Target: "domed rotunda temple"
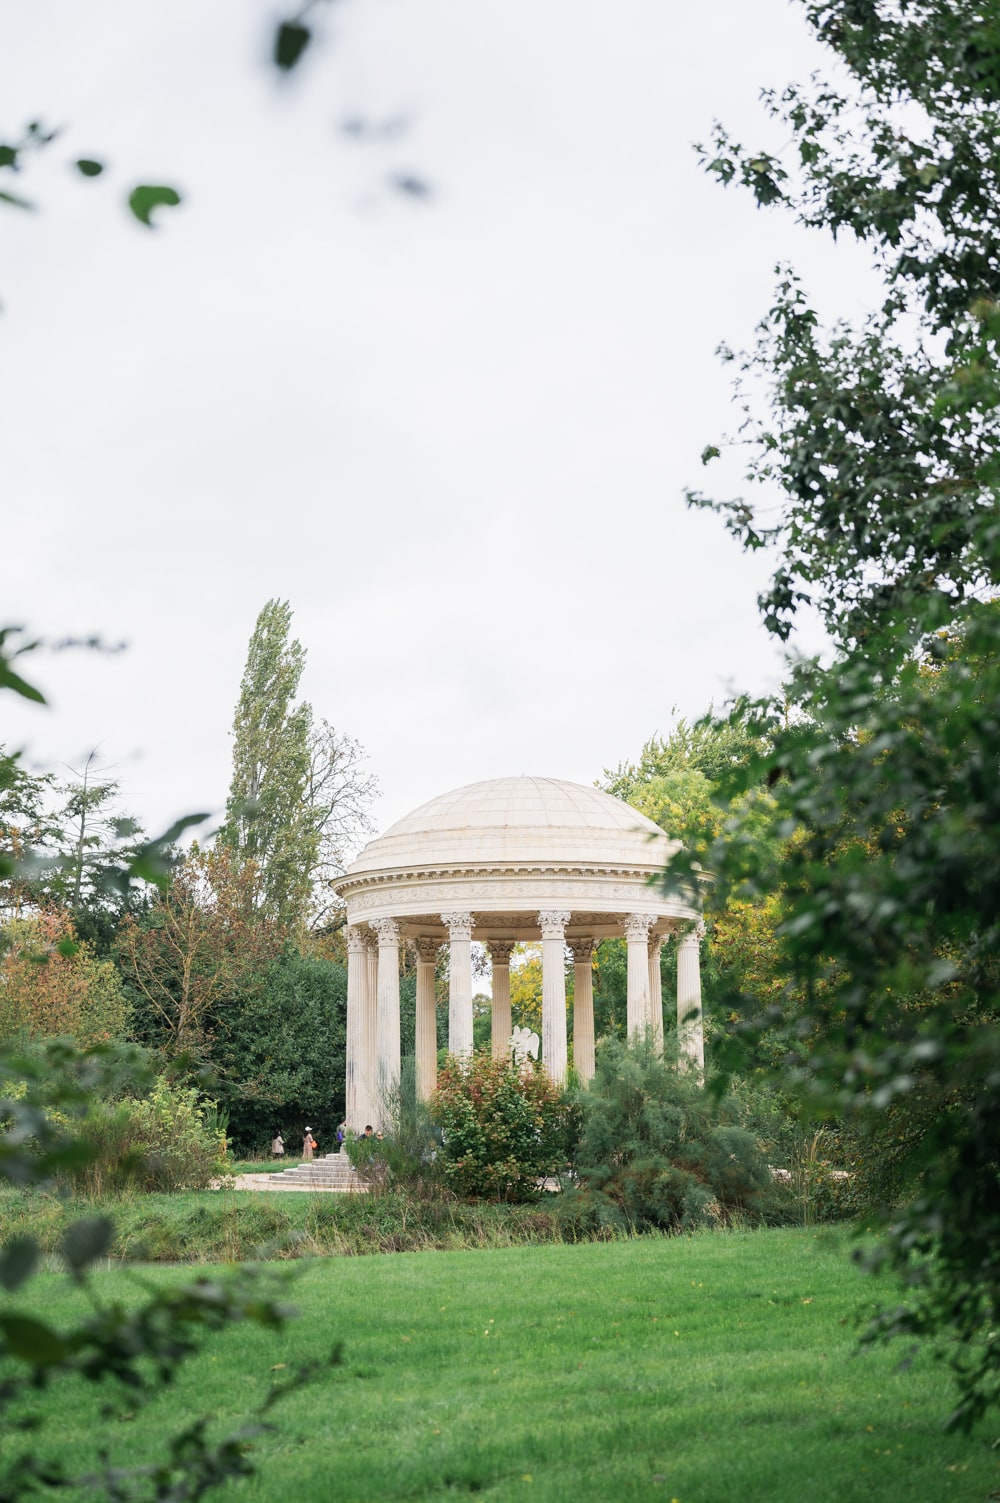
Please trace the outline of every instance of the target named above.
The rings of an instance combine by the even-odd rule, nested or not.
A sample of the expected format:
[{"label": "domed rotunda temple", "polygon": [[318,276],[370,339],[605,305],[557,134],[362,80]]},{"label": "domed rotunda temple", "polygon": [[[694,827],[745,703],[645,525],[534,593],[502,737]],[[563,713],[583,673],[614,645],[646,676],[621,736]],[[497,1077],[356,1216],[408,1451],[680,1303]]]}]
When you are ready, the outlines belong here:
[{"label": "domed rotunda temple", "polygon": [[664,1030],[659,957],[664,941],[678,942],[677,1004],[680,1045],[699,1071],[704,1063],[699,964],[700,914],[650,881],[680,844],[628,804],[598,789],[551,778],[520,776],[470,784],[426,802],[367,845],[336,886],[346,904],[348,961],[346,1121],[356,1131],[380,1119],[400,1080],[400,946],[410,944],[416,955],[416,1072],[418,1093],[426,1099],[436,1081],[437,1041],[434,976],[439,948],[449,945],[449,1051],[468,1054],[473,1046],[472,941],[483,942],[492,961],[492,1050],[505,1056],[511,1042],[510,957],[516,942],[542,942],[542,1063],[554,1081],[565,1081],[568,1063],[565,951],[568,945],[574,961],[573,1065],[584,1080],[594,1072],[593,952],[600,939],[618,936],[627,939],[627,1023],[629,1034]]}]

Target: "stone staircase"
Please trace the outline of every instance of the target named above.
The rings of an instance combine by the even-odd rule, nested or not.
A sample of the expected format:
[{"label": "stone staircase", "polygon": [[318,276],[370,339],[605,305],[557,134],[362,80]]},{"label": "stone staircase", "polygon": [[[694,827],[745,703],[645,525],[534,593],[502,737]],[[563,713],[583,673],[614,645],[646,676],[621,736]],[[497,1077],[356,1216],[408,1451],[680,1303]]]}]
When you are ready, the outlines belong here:
[{"label": "stone staircase", "polygon": [[267,1190],[284,1191],[366,1191],[366,1185],[354,1169],[346,1153],[337,1152],[294,1166],[289,1166],[281,1172],[254,1178],[267,1179]]}]

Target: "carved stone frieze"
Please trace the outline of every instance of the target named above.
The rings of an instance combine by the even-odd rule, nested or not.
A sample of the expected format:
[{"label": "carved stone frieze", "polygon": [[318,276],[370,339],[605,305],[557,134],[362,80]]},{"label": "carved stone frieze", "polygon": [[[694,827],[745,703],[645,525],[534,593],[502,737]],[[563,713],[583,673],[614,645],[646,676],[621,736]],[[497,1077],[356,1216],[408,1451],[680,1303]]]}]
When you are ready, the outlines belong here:
[{"label": "carved stone frieze", "polygon": [[539,899],[567,903],[573,912],[601,913],[630,912],[640,904],[648,904],[656,914],[674,914],[685,917],[691,912],[676,902],[664,903],[651,896],[646,880],[641,876],[631,881],[573,877],[562,874],[556,878],[506,882],[484,878],[451,883],[413,881],[362,891],[348,899],[348,909],[352,920],[366,921],[366,914],[390,909],[401,916],[407,913],[444,916],[448,903],[458,900],[471,912],[509,911],[518,906],[512,901],[521,897],[525,913],[537,912]]}]

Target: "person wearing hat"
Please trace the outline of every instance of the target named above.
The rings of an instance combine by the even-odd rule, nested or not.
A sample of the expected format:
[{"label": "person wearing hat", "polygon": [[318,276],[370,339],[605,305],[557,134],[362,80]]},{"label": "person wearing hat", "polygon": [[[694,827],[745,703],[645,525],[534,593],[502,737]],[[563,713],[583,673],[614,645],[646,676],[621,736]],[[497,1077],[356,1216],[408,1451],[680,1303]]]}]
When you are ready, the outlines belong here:
[{"label": "person wearing hat", "polygon": [[312,1136],[312,1128],[306,1125],[304,1135],[302,1157],[304,1161],[312,1160],[314,1151],[318,1145]]}]

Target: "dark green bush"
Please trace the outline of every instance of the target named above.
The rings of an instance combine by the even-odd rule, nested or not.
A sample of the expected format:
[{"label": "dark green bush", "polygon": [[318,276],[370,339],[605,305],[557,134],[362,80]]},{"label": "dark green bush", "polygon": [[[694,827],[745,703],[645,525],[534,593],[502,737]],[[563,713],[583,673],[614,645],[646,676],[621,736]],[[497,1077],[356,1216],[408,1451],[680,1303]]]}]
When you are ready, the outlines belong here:
[{"label": "dark green bush", "polygon": [[771,1180],[766,1163],[751,1133],[727,1120],[726,1103],[718,1103],[693,1073],[681,1073],[674,1062],[659,1057],[651,1041],[627,1043],[608,1038],[599,1046],[596,1075],[579,1097],[582,1125],[576,1160],[577,1182],[563,1195],[559,1215],[572,1235],[591,1235],[613,1229],[683,1231],[706,1225],[725,1225],[748,1216],[759,1219],[761,1197],[770,1191]]}]

